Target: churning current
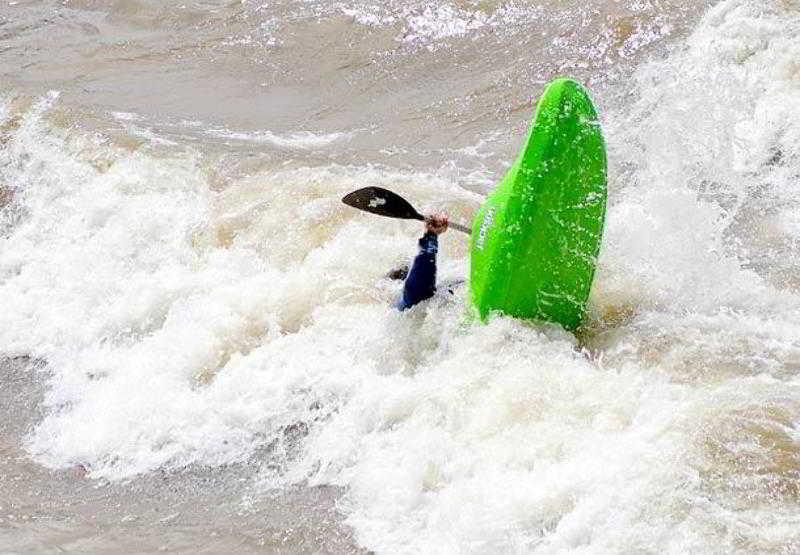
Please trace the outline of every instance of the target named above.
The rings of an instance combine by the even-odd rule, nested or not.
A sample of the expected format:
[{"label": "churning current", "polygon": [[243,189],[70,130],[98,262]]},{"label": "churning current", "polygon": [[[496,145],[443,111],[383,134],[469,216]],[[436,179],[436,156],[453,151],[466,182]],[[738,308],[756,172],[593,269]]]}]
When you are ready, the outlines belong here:
[{"label": "churning current", "polygon": [[[225,1],[4,2],[0,9],[0,531],[0,551],[123,550],[433,553],[791,553],[800,551],[800,7],[796,0],[646,1]],[[367,184],[396,190],[426,212],[442,211],[467,224],[518,153],[543,85],[563,74],[585,82],[599,108],[609,151],[609,207],[587,324],[579,334],[500,317],[483,326],[467,322],[463,287],[401,314],[392,308],[400,289],[385,273],[414,255],[419,223],[382,219],[346,208],[339,198]],[[449,231],[441,240],[439,281],[460,281],[469,273],[465,237]]]}]

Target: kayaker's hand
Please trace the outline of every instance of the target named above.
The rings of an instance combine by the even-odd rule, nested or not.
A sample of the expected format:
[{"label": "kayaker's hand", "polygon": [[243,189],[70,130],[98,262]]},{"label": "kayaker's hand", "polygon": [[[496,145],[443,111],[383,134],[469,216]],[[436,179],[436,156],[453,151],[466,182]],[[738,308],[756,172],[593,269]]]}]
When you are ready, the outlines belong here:
[{"label": "kayaker's hand", "polygon": [[435,214],[428,217],[425,222],[426,224],[426,231],[433,234],[438,235],[442,234],[447,230],[449,221],[448,220],[448,216],[444,214]]}]

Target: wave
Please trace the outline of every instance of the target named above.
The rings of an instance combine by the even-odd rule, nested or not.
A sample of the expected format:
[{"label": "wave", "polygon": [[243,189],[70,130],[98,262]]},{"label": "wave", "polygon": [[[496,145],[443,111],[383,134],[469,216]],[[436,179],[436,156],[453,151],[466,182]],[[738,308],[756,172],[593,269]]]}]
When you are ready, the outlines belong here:
[{"label": "wave", "polygon": [[320,148],[347,139],[352,134],[340,132],[327,134],[316,134],[306,131],[299,131],[286,136],[278,135],[268,131],[246,132],[223,129],[208,129],[203,132],[210,137],[257,143],[268,143],[279,147],[304,150]]}]

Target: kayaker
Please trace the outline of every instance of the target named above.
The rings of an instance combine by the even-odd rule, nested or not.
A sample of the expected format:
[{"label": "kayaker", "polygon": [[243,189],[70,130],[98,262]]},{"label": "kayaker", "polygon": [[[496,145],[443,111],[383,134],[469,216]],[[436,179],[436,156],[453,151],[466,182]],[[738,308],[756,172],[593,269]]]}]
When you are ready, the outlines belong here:
[{"label": "kayaker", "polygon": [[446,231],[448,227],[448,217],[443,214],[436,214],[427,218],[425,222],[425,234],[418,240],[419,250],[406,277],[404,269],[395,270],[389,275],[394,279],[405,279],[402,295],[397,304],[397,308],[402,311],[410,308],[422,301],[431,298],[436,291],[436,257],[438,250],[438,236]]}]

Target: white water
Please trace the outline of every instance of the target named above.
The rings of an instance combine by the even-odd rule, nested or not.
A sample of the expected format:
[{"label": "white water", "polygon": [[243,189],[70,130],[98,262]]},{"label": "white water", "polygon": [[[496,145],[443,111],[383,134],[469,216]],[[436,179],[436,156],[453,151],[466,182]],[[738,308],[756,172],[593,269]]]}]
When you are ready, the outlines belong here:
[{"label": "white water", "polygon": [[[0,114],[6,144],[0,153],[0,181],[13,190],[13,210],[5,210],[0,243],[0,351],[46,358],[50,370],[49,415],[30,436],[27,447],[36,460],[53,468],[83,463],[94,477],[117,478],[194,463],[212,466],[253,458],[263,464],[263,489],[301,482],[347,486],[342,505],[361,545],[384,553],[665,552],[797,551],[800,547],[800,311],[797,213],[800,183],[800,9],[797,2],[726,0],[709,12],[689,39],[666,58],[640,66],[625,100],[604,114],[612,168],[607,232],[592,300],[592,325],[579,341],[562,331],[501,318],[484,327],[464,322],[464,290],[401,314],[390,308],[398,289],[383,274],[413,252],[416,229],[404,222],[380,220],[342,208],[341,194],[368,183],[396,189],[427,209],[444,209],[465,220],[482,201],[461,182],[426,173],[332,164],[258,172],[218,190],[200,154],[188,148],[164,152],[152,147],[133,152],[54,124],[58,95],[42,98],[12,125],[10,98]],[[443,243],[440,280],[457,279],[468,271],[464,239],[451,232]],[[334,135],[302,136],[310,145],[330,144]],[[303,421],[310,433],[300,442],[290,432]]]}]

